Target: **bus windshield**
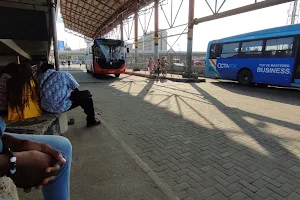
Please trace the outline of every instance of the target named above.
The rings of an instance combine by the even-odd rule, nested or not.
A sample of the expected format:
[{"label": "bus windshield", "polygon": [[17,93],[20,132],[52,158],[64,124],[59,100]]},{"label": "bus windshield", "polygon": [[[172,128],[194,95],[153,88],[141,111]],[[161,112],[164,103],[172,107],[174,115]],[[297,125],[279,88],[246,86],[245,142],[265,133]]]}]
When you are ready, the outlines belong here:
[{"label": "bus windshield", "polygon": [[119,60],[124,60],[124,44],[122,41],[118,41],[100,40],[96,40],[96,42],[94,48],[94,54],[96,59],[106,60],[106,62],[118,63],[121,61]]}]

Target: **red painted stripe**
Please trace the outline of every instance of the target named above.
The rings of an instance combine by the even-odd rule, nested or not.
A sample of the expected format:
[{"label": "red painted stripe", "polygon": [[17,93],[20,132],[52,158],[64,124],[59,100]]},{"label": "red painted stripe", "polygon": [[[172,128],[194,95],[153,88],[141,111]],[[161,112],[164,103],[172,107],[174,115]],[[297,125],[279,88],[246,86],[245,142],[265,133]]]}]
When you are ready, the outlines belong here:
[{"label": "red painted stripe", "polygon": [[211,58],[211,62],[212,62],[215,67],[216,65],[216,64]]}]

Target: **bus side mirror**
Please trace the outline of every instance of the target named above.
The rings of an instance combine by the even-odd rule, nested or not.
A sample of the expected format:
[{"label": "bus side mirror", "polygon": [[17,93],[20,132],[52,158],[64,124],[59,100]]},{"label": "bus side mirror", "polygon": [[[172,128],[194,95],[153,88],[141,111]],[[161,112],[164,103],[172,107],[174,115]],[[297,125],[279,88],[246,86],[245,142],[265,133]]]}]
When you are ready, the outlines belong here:
[{"label": "bus side mirror", "polygon": [[126,49],[127,53],[131,52],[130,51],[128,47]]}]

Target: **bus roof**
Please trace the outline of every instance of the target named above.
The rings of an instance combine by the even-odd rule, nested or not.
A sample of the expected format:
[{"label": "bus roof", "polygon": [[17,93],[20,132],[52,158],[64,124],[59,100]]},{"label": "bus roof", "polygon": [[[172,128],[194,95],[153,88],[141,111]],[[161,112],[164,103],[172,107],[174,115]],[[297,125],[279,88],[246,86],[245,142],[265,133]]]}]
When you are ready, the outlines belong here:
[{"label": "bus roof", "polygon": [[242,34],[238,35],[216,40],[211,41],[210,43],[220,43],[233,42],[243,40],[249,40],[266,38],[271,37],[277,37],[284,36],[295,35],[300,34],[300,24],[295,24],[297,25],[292,25],[284,26],[273,28],[258,31]]}]

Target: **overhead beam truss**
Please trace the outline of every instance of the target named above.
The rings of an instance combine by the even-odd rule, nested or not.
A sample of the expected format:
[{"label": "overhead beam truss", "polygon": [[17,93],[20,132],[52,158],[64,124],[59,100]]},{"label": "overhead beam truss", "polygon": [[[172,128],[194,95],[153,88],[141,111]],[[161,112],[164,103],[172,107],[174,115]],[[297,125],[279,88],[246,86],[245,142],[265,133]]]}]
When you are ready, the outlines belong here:
[{"label": "overhead beam truss", "polygon": [[217,0],[216,1],[215,5],[215,9],[213,10],[212,6],[205,0],[208,6],[212,12],[214,14],[200,18],[198,18],[194,19],[194,23],[195,25],[201,23],[218,19],[227,17],[244,13],[252,11],[269,7],[286,3],[294,1],[295,0],[266,0],[259,2],[256,1],[258,0],[252,0],[255,2],[254,3],[237,8],[222,12],[220,12],[221,9],[226,2],[228,0],[221,0],[222,2],[219,8],[218,9],[218,5],[219,1]]}]

